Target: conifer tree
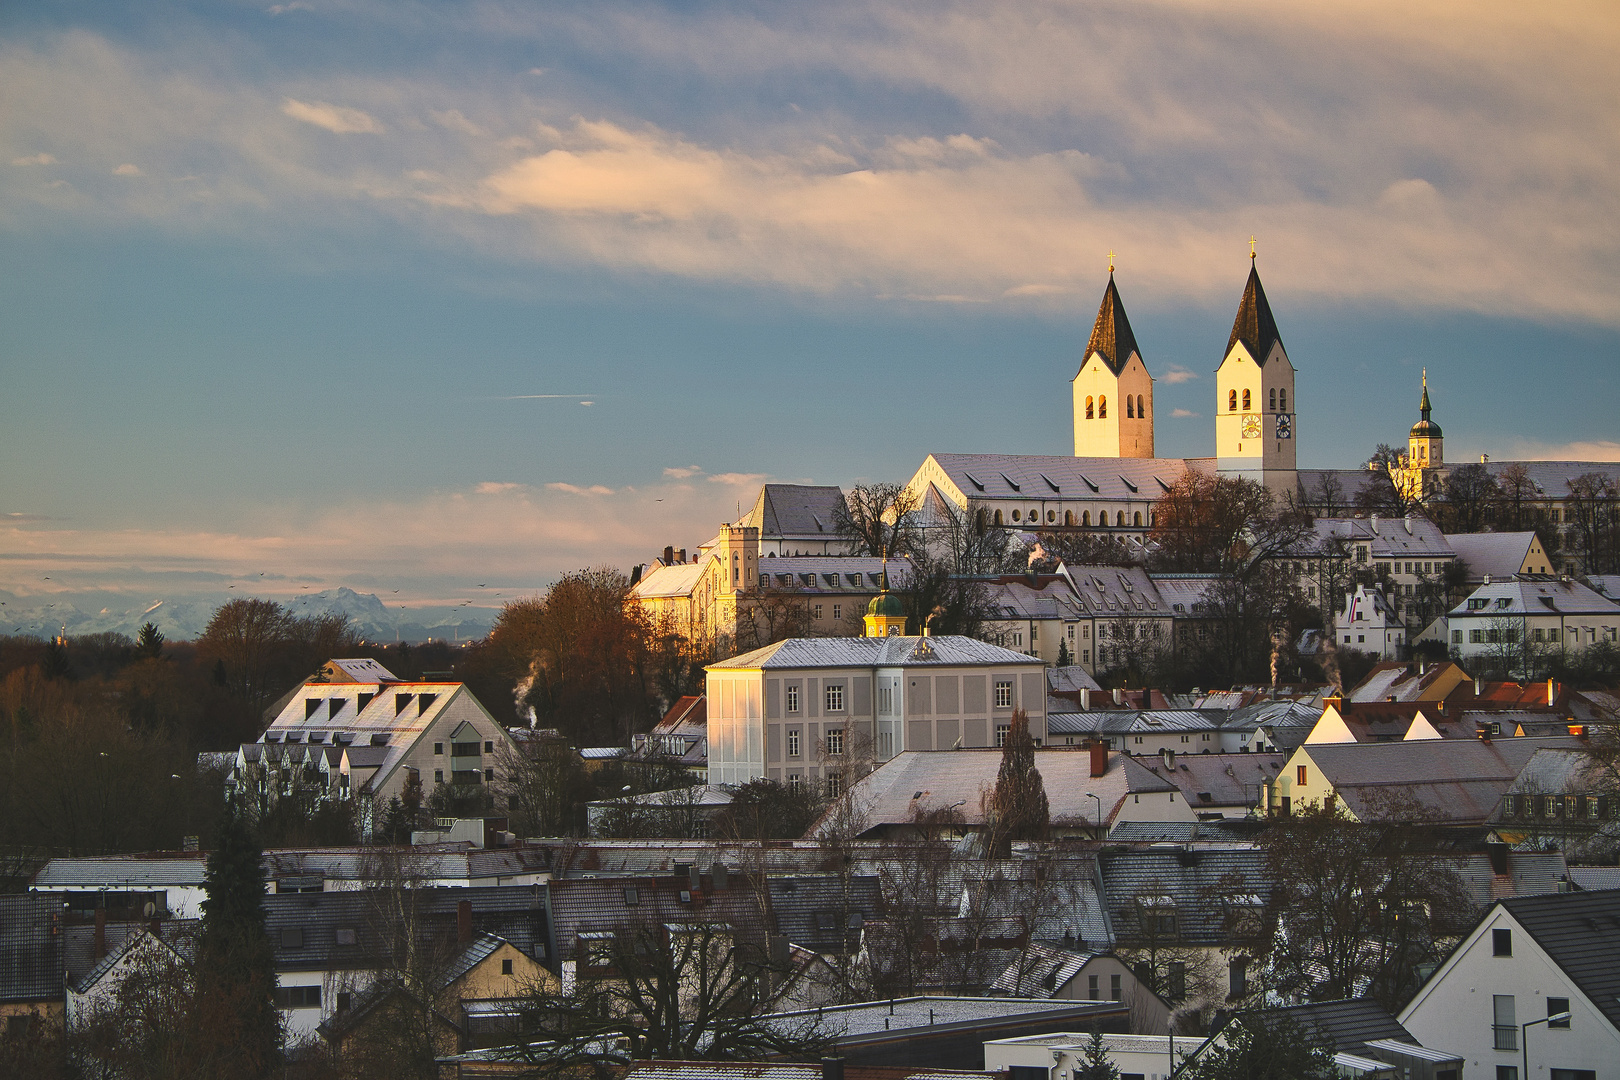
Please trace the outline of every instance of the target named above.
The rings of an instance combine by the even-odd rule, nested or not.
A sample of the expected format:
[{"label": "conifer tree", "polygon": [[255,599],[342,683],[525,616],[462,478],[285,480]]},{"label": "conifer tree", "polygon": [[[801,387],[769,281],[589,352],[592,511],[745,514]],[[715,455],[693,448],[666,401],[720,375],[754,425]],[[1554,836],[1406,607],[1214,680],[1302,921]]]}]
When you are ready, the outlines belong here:
[{"label": "conifer tree", "polygon": [[136,653],[142,658],[159,658],[165,639],[154,623],[148,622],[141,627],[136,642]]},{"label": "conifer tree", "polygon": [[1120,1080],[1120,1071],[1110,1059],[1098,1028],[1093,1024],[1090,1039],[1085,1049],[1083,1062],[1074,1072],[1074,1080]]},{"label": "conifer tree", "polygon": [[1035,766],[1034,741],[1029,731],[1027,715],[1023,710],[1016,710],[1013,715],[1003,747],[1003,755],[996,783],[989,795],[986,818],[990,825],[990,850],[993,855],[1005,856],[1013,840],[1045,841],[1049,828],[1049,804],[1041,775]]},{"label": "conifer tree", "polygon": [[230,1016],[231,1024],[210,1024],[215,1059],[224,1074],[245,1080],[269,1076],[280,1063],[281,1023],[275,1004],[276,977],[271,943],[267,932],[261,847],[242,815],[228,809],[215,850],[210,853],[205,870],[205,891],[197,965],[198,999],[213,1006],[207,1011]]}]

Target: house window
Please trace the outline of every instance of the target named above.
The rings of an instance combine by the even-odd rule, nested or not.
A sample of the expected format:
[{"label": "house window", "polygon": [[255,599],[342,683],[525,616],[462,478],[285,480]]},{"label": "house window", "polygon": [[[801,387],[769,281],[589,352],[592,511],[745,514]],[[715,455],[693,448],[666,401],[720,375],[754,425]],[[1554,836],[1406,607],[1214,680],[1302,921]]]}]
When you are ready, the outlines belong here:
[{"label": "house window", "polygon": [[826,751],[829,756],[842,756],[845,748],[844,729],[829,729],[826,733]]},{"label": "house window", "polygon": [[1229,962],[1229,997],[1234,999],[1246,996],[1247,992],[1247,979],[1246,979],[1248,959],[1244,957],[1236,957]]},{"label": "house window", "polygon": [[1494,1049],[1510,1051],[1517,1049],[1518,1028],[1516,1023],[1515,1002],[1513,995],[1494,995],[1492,999],[1493,1003],[1493,1024]]},{"label": "house window", "polygon": [[820,621],[823,617],[823,605],[819,604],[813,605],[813,618]]},{"label": "house window", "polygon": [[825,785],[826,795],[830,798],[836,798],[841,794],[842,788],[842,777],[840,773],[836,772],[830,772],[825,775]]},{"label": "house window", "polygon": [[1122,975],[1113,973],[1110,977],[1110,1000],[1117,1002],[1122,1000]]},{"label": "house window", "polygon": [[434,755],[438,756],[442,756],[444,752],[444,744],[441,742],[435,742],[433,745],[434,749],[433,750]]},{"label": "house window", "polygon": [[484,741],[484,754],[492,754],[494,751],[494,746],[493,741]]},{"label": "house window", "polygon": [[1186,976],[1185,963],[1181,961],[1171,961],[1168,966],[1168,985],[1169,997],[1174,1001],[1183,1000],[1186,996]]},{"label": "house window", "polygon": [[840,604],[834,604],[832,608],[832,618],[835,620],[841,620],[842,617]]},{"label": "house window", "polygon": [[435,770],[434,775],[434,780],[435,784],[442,784],[444,781],[444,774],[442,770]]},{"label": "house window", "polygon": [[1004,747],[1008,736],[1010,732],[1010,724],[996,724],[995,745],[997,748]]},{"label": "house window", "polygon": [[1100,977],[1096,974],[1088,975],[1088,1000],[1100,1000],[1099,996],[1100,988]]},{"label": "house window", "polygon": [[[1550,996],[1546,999],[1547,1005],[1547,1015],[1551,1017],[1561,1013],[1565,1014],[1569,1013],[1570,1002],[1568,998]],[[1550,1020],[1546,1026],[1550,1029],[1569,1029],[1572,1023],[1567,1015],[1563,1020]]]},{"label": "house window", "polygon": [[994,702],[996,708],[1011,708],[1013,704],[1013,686],[1011,681],[996,681],[994,689]]},{"label": "house window", "polygon": [[501,974],[509,976],[513,974],[513,959],[503,959],[501,963]]},{"label": "house window", "polygon": [[600,970],[612,967],[614,956],[614,940],[612,932],[594,932],[581,934],[579,944],[585,966],[592,969]]},{"label": "house window", "polygon": [[1496,1068],[1496,1080],[1518,1080],[1519,1074],[1519,1070],[1517,1066],[1508,1066],[1498,1065]]},{"label": "house window", "polygon": [[787,730],[787,756],[792,757],[799,757],[801,749],[800,744],[801,733],[797,728]]},{"label": "house window", "polygon": [[844,705],[844,688],[842,684],[832,684],[825,687],[825,706],[827,712],[842,712]]},{"label": "house window", "polygon": [[491,768],[484,770],[485,783],[493,783],[494,779],[494,770]]},{"label": "house window", "polygon": [[790,791],[797,792],[802,789],[802,776],[798,773],[790,773],[787,777],[787,783]]},{"label": "house window", "polygon": [[796,685],[788,685],[785,692],[786,696],[786,712],[791,714],[799,712],[799,687]]},{"label": "house window", "polygon": [[297,986],[281,988],[276,993],[278,1006],[285,1009],[308,1008],[321,1008],[321,985]]},{"label": "house window", "polygon": [[1512,957],[1512,932],[1510,928],[1497,928],[1492,930],[1493,956],[1500,957]]},{"label": "house window", "polygon": [[1297,768],[1297,784],[1304,787],[1308,782],[1308,767],[1305,765],[1299,765]]},{"label": "house window", "polygon": [[1462,644],[1463,633],[1460,629],[1455,629],[1451,631],[1451,644]]}]

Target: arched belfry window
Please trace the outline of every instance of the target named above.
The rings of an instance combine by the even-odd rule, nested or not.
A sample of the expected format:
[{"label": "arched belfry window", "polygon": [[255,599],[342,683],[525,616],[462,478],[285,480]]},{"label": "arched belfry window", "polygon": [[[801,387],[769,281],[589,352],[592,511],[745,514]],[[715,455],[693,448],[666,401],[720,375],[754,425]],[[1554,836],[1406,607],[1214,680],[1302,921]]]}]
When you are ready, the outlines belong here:
[{"label": "arched belfry window", "polygon": [[1279,395],[1279,411],[1286,412],[1288,408],[1287,401],[1287,389],[1283,388],[1278,391]]},{"label": "arched belfry window", "polygon": [[1277,390],[1274,388],[1269,391],[1269,406],[1270,411],[1277,411]]},{"label": "arched belfry window", "polygon": [[1130,395],[1126,395],[1127,414],[1127,418],[1135,418],[1135,406],[1134,401]]},{"label": "arched belfry window", "polygon": [[1136,412],[1138,418],[1145,418],[1145,408],[1144,397],[1141,395],[1137,395],[1137,407]]},{"label": "arched belfry window", "polygon": [[1086,397],[1085,412],[1085,419],[1094,419],[1094,402],[1092,396]]},{"label": "arched belfry window", "polygon": [[1107,410],[1106,395],[1098,395],[1098,419],[1107,418]]},{"label": "arched belfry window", "polygon": [[1237,411],[1237,392],[1236,389],[1229,391],[1229,411]]},{"label": "arched belfry window", "polygon": [[1251,390],[1245,389],[1242,396],[1242,407],[1245,412],[1249,411],[1252,407],[1251,402]]}]

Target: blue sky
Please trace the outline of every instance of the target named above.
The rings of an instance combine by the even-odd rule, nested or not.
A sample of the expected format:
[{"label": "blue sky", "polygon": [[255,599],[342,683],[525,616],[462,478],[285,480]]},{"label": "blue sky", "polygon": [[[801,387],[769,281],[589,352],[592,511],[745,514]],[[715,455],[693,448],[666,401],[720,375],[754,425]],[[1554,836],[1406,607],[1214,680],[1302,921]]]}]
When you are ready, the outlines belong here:
[{"label": "blue sky", "polygon": [[1212,381],[1246,272],[1249,235],[1298,376],[1301,464],[1350,466],[1409,427],[1424,366],[1452,457],[1619,457],[1620,22],[1602,2],[1531,11],[1509,4],[1289,3],[419,4],[302,0],[286,4],[9,4],[0,10],[0,419],[0,587],[23,594],[88,587],[145,593],[261,580],[400,592],[413,602],[455,601],[476,581],[531,590],[572,566],[642,562],[665,543],[694,547],[768,479],[830,483],[907,479],[930,450],[1062,453],[1071,447],[1067,390],[1116,250],[1119,286],[1156,385],[1160,454],[1207,455]]}]

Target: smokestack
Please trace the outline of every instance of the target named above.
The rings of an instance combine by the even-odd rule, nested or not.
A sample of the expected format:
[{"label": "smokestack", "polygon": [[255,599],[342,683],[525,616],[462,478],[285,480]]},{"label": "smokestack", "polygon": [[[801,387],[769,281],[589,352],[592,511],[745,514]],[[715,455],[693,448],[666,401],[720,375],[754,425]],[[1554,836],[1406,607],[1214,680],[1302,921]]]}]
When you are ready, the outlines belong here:
[{"label": "smokestack", "polygon": [[460,900],[457,905],[457,926],[458,944],[464,946],[470,944],[473,935],[472,926],[472,909],[470,900]]},{"label": "smokestack", "polygon": [[1108,749],[1106,743],[1100,740],[1094,740],[1089,744],[1090,762],[1090,776],[1095,778],[1104,776],[1107,772],[1108,760]]}]

